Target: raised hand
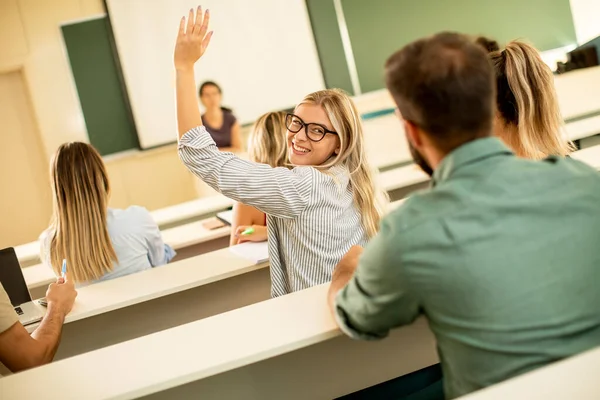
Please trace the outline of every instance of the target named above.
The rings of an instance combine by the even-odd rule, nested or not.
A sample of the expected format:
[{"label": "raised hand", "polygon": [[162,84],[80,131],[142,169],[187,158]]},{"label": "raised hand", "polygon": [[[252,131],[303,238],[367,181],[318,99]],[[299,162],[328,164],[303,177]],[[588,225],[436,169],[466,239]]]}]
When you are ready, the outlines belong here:
[{"label": "raised hand", "polygon": [[205,52],[210,42],[213,32],[211,31],[207,33],[210,16],[207,9],[203,16],[201,6],[199,6],[196,13],[191,8],[186,22],[186,17],[181,18],[174,54],[175,69],[180,70],[192,69],[194,64]]}]

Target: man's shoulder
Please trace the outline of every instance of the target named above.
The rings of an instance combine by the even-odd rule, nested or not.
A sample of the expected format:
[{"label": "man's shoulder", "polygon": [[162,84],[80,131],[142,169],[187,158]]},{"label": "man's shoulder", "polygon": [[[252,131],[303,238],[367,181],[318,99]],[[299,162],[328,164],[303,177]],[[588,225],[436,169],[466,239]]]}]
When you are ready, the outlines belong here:
[{"label": "man's shoulder", "polygon": [[425,227],[445,216],[450,215],[459,208],[460,204],[464,204],[464,200],[457,191],[450,187],[445,186],[417,192],[413,194],[399,207],[384,218],[384,222],[389,225],[394,225],[394,230],[401,232],[411,231],[416,229]]}]

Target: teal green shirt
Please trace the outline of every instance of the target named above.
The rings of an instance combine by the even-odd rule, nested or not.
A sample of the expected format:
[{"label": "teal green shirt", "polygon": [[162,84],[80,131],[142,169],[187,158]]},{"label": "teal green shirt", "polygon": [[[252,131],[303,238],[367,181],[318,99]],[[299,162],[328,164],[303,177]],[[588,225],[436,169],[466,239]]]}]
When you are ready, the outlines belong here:
[{"label": "teal green shirt", "polygon": [[346,333],[356,338],[373,339],[385,337],[390,329],[411,323],[421,314],[425,315],[436,338],[443,371],[446,397],[454,398],[594,347],[600,345],[600,174],[586,165],[571,159],[552,158],[539,162],[517,158],[497,138],[484,138],[465,144],[447,156],[435,171],[431,188],[410,197],[403,206],[383,220],[380,232],[365,249],[353,278],[336,299],[338,321]]}]

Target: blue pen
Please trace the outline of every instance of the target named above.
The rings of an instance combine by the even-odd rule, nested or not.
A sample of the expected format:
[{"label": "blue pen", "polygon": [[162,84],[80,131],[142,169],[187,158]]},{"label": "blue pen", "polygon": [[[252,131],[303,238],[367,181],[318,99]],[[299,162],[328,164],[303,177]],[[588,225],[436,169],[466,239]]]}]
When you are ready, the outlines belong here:
[{"label": "blue pen", "polygon": [[67,270],[67,263],[66,259],[63,259],[62,266],[61,275],[64,279],[65,278]]}]

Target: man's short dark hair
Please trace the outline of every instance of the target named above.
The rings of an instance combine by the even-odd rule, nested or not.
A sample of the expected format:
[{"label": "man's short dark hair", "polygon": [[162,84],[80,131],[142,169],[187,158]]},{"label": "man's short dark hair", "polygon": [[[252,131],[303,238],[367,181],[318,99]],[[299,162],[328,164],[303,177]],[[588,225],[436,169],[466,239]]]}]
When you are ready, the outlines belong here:
[{"label": "man's short dark hair", "polygon": [[465,143],[491,134],[495,104],[494,72],[488,57],[484,50],[466,35],[444,32],[428,38],[421,39],[409,44],[391,56],[386,62],[386,83],[404,119],[411,122],[425,131],[439,149],[448,152]]}]

